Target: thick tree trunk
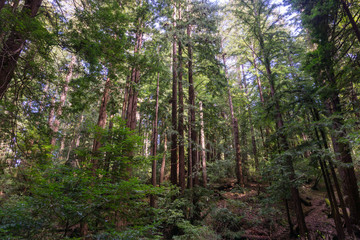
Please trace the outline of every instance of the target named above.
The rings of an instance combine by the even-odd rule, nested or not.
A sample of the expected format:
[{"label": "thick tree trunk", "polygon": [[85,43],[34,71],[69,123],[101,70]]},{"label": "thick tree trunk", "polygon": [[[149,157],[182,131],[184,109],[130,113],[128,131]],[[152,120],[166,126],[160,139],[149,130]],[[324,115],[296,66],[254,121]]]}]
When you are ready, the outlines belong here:
[{"label": "thick tree trunk", "polygon": [[203,110],[203,105],[201,101],[199,103],[200,119],[201,129],[200,134],[201,150],[202,168],[202,175],[203,185],[206,189],[207,185],[207,178],[206,159],[206,155],[205,138],[204,129]]},{"label": "thick tree trunk", "polygon": [[[103,94],[99,111],[99,115],[97,125],[98,128],[104,129],[106,126],[107,111],[106,110],[109,98],[110,87],[111,81],[110,83],[110,78],[107,78]],[[92,151],[94,156],[92,161],[93,165],[92,167],[93,171],[97,170],[99,166],[98,157],[99,159],[98,152],[98,151],[101,146],[101,137],[102,139],[101,133],[96,133],[94,138],[93,147]]]},{"label": "thick tree trunk", "polygon": [[[138,66],[135,66],[132,68],[130,82],[128,92],[128,98],[126,116],[126,125],[130,130],[134,130],[136,129],[136,125],[137,119],[136,120],[137,107],[138,95],[137,84],[139,83],[140,77],[140,71]],[[136,43],[134,51],[134,55],[135,54],[139,51],[140,51],[142,44],[142,33],[139,29],[139,31],[136,35]]]},{"label": "thick tree trunk", "polygon": [[68,72],[65,79],[62,92],[60,96],[60,101],[56,110],[56,115],[53,124],[53,134],[51,142],[51,145],[54,146],[56,145],[57,134],[59,129],[60,122],[59,118],[61,118],[63,107],[65,106],[65,102],[66,100],[69,87],[69,84],[72,78],[73,74],[73,68],[76,60],[76,56],[74,55],[73,55],[70,63],[68,68]]},{"label": "thick tree trunk", "polygon": [[[237,181],[240,186],[244,187],[243,167],[242,165],[241,158],[241,154],[239,136],[238,121],[234,113],[232,98],[232,97],[229,85],[227,88],[228,94],[228,99],[231,116],[232,121],[233,135],[233,141],[235,150],[236,170]],[[228,78],[225,54],[223,54],[222,59],[223,57],[223,61],[225,68],[225,74],[226,78]]]},{"label": "thick tree trunk", "polygon": [[[172,71],[173,77],[172,75],[173,80],[172,87],[172,101],[171,99],[172,107],[172,123],[171,146],[171,170],[170,179],[172,184],[176,185],[177,183],[177,166],[178,162],[177,160],[178,156],[177,151],[178,147],[177,138],[177,103],[177,83],[178,85],[177,78],[177,50],[176,52],[177,39],[176,34],[174,34],[173,39],[173,47],[172,51],[173,59]],[[174,6],[173,17],[173,29],[176,29],[176,6]]]},{"label": "thick tree trunk", "polygon": [[167,134],[165,130],[164,137],[164,151],[163,155],[162,160],[160,171],[159,182],[160,186],[164,181],[165,171],[166,162],[167,146]]},{"label": "thick tree trunk", "polygon": [[[348,143],[341,139],[346,139],[346,133],[343,128],[344,124],[342,119],[339,117],[333,117],[332,120],[332,130],[331,137],[335,153],[337,154],[337,159],[341,162],[346,164],[349,166],[340,165],[338,168],[339,172],[342,182],[342,186],[344,194],[348,200],[348,206],[350,210],[350,217],[351,221],[358,224],[360,221],[360,200],[356,177],[351,154],[351,149]],[[335,92],[331,98],[331,103],[328,104],[328,109],[331,114],[338,114],[343,112],[340,105],[340,100],[337,94]]]},{"label": "thick tree trunk", "polygon": [[[14,30],[9,34],[8,38],[5,42],[2,47],[0,55],[0,100],[2,99],[14,75],[14,72],[21,52],[24,47],[26,41],[26,37],[21,33]],[[24,14],[32,18],[35,17],[41,5],[42,0],[26,0],[20,15]]]},{"label": "thick tree trunk", "polygon": [[189,173],[192,179],[192,184],[191,182],[190,187],[195,185],[199,185],[199,180],[198,173],[199,169],[197,168],[198,164],[196,143],[197,135],[195,123],[196,119],[195,102],[195,91],[193,77],[193,52],[191,39],[192,27],[191,25],[187,25],[188,48],[188,69],[189,91],[189,105],[190,110],[189,127],[189,135],[191,143],[190,142],[191,148],[189,154],[191,154],[190,163],[191,161],[191,170]]},{"label": "thick tree trunk", "polygon": [[[157,79],[156,97],[155,108],[155,118],[153,124],[152,142],[151,155],[153,157],[152,168],[152,177],[151,181],[153,186],[156,187],[156,176],[157,166],[156,162],[157,146],[157,142],[158,130],[157,126],[158,120],[158,115],[159,103],[158,105],[159,99],[159,74],[158,72]],[[150,198],[150,205],[151,207],[155,207],[155,196],[151,195]]]},{"label": "thick tree trunk", "polygon": [[[184,96],[183,89],[183,82],[182,75],[183,77],[182,61],[183,63],[182,56],[182,45],[180,39],[178,42],[178,84],[179,90],[178,88],[179,106],[178,122],[179,142],[179,185],[182,193],[183,191],[184,193],[186,181],[185,176],[185,159],[184,138],[184,105],[183,94]],[[179,19],[181,22],[181,9],[179,5]]]}]

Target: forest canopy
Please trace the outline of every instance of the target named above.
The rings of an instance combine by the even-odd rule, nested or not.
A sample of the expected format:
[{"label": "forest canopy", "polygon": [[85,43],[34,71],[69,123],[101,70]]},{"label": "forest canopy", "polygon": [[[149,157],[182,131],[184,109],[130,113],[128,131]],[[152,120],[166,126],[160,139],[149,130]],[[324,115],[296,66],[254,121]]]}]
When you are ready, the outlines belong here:
[{"label": "forest canopy", "polygon": [[0,239],[281,239],[360,239],[360,99],[360,2],[356,0],[225,0],[221,1],[199,0],[100,0],[0,0]]}]

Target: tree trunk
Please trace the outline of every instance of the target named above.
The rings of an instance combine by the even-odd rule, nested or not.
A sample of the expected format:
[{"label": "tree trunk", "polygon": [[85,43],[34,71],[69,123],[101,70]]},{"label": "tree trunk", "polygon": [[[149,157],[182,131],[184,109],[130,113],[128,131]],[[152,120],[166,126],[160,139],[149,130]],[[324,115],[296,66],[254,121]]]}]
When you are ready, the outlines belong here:
[{"label": "tree trunk", "polygon": [[165,171],[166,162],[167,146],[167,134],[165,130],[164,135],[164,151],[163,155],[162,160],[160,171],[159,182],[160,186],[164,181]]},{"label": "tree trunk", "polygon": [[360,44],[360,31],[350,11],[347,5],[346,0],[341,0],[342,5],[345,12],[348,17],[356,36]]},{"label": "tree trunk", "polygon": [[53,124],[53,134],[54,134],[51,141],[51,145],[54,146],[56,145],[57,134],[59,129],[60,122],[59,118],[61,118],[63,108],[65,105],[65,103],[69,87],[69,84],[72,78],[73,72],[73,68],[76,60],[76,56],[74,55],[73,55],[70,63],[68,68],[68,72],[65,79],[62,92],[60,96],[60,101],[56,110],[56,115]]},{"label": "tree trunk", "polygon": [[[266,70],[266,74],[269,82],[270,88],[270,94],[275,104],[275,114],[274,118],[276,123],[276,128],[279,133],[280,146],[281,150],[285,151],[289,150],[288,142],[286,136],[281,132],[284,125],[282,116],[280,108],[280,104],[275,91],[275,85],[272,72],[271,71],[271,67],[270,63],[269,56],[266,49],[261,31],[259,33],[259,42],[261,54],[263,58],[263,62],[265,66]],[[305,219],[303,211],[301,204],[299,192],[295,186],[291,186],[290,190],[291,192],[292,199],[294,203],[296,216],[297,218],[297,223],[299,227],[300,235],[305,236],[308,231],[306,226]],[[284,166],[288,168],[287,170],[289,173],[289,179],[292,183],[295,179],[295,172],[293,167],[293,163],[291,157],[286,157]]]},{"label": "tree trunk", "polygon": [[[351,221],[358,224],[360,221],[360,200],[359,193],[357,185],[357,181],[354,168],[352,164],[353,162],[351,154],[351,150],[349,144],[341,139],[346,139],[346,133],[343,128],[344,124],[342,119],[339,117],[332,117],[332,130],[331,137],[335,153],[337,154],[337,159],[341,162],[347,164],[348,166],[339,165],[338,169],[342,182],[342,186],[344,194],[348,199],[348,206],[350,210],[350,217]],[[339,96],[335,93],[334,93],[329,104],[326,105],[328,109],[331,114],[336,116],[337,114],[342,113]]]},{"label": "tree trunk", "polygon": [[[177,50],[176,52],[177,39],[176,34],[174,34],[173,39],[173,46],[172,53],[173,57],[172,74],[173,81],[172,88],[172,123],[171,146],[171,170],[170,179],[172,184],[175,185],[177,184],[177,162],[178,164],[177,157],[178,159],[177,151],[178,147],[177,138],[177,131],[176,133],[177,127],[177,83],[178,85],[177,78]],[[176,27],[176,7],[174,4],[173,17],[173,28],[175,31]]]},{"label": "tree trunk", "polygon": [[252,113],[250,103],[250,101],[247,88],[247,84],[245,76],[245,73],[242,64],[241,68],[242,67],[243,82],[245,91],[246,97],[248,101],[248,108],[249,120],[251,137],[252,143],[252,147],[255,163],[255,168],[258,172],[259,165],[259,161],[258,158],[256,141],[255,136],[254,129],[252,121]]},{"label": "tree trunk", "polygon": [[[104,129],[106,126],[107,111],[106,110],[109,98],[110,86],[111,82],[109,76],[106,81],[104,90],[99,111],[99,115],[97,125],[98,128]],[[94,138],[93,147],[92,151],[94,156],[92,161],[93,165],[92,168],[94,172],[98,169],[99,165],[98,158],[99,158],[98,153],[98,151],[101,146],[101,140],[102,136],[101,133],[96,133]]]},{"label": "tree trunk", "polygon": [[[189,90],[189,105],[190,110],[189,127],[189,135],[191,143],[191,159],[190,157],[191,163],[191,174],[192,182],[190,185],[194,186],[195,185],[199,185],[198,171],[197,166],[198,166],[197,151],[196,143],[197,135],[195,123],[196,119],[195,102],[195,91],[193,77],[193,53],[191,37],[192,30],[192,26],[190,24],[187,26],[188,48],[188,68]],[[190,175],[190,170],[189,173]]]},{"label": "tree trunk", "polygon": [[[183,82],[182,75],[183,77],[182,61],[183,63],[182,54],[182,45],[180,39],[178,42],[178,84],[179,90],[178,88],[179,106],[178,122],[179,144],[179,185],[182,193],[184,192],[185,188],[185,160],[184,139],[184,105],[183,94],[184,96],[183,89]],[[181,8],[179,5],[178,9],[179,17],[180,22],[181,20]]]},{"label": "tree trunk", "polygon": [[[232,97],[230,89],[230,86],[227,87],[228,94],[228,98],[231,116],[232,121],[233,135],[233,141],[235,149],[236,170],[237,180],[238,184],[242,187],[244,187],[244,181],[242,165],[241,158],[241,154],[239,136],[238,121],[236,117],[235,116],[233,106]],[[225,67],[225,77],[228,78],[228,74],[227,71],[225,54],[222,55],[224,65]]]},{"label": "tree trunk", "polygon": [[[26,40],[26,36],[19,32],[12,30],[10,33],[8,38],[2,47],[0,55],[0,63],[1,61],[0,70],[0,100],[2,99],[14,75],[14,72],[21,52],[24,47]],[[26,0],[20,15],[25,14],[31,18],[35,17],[41,5],[42,0]]]},{"label": "tree trunk", "polygon": [[[156,94],[155,113],[155,118],[153,124],[153,132],[152,141],[151,156],[153,157],[152,168],[152,177],[151,181],[153,186],[156,187],[156,173],[157,169],[156,165],[157,143],[158,130],[157,127],[158,119],[158,115],[159,103],[158,105],[159,99],[159,72],[157,75],[157,83]],[[150,205],[151,207],[155,207],[155,196],[151,195],[150,198]]]},{"label": "tree trunk", "polygon": [[[137,84],[139,83],[140,77],[140,73],[139,66],[133,66],[132,70],[131,71],[131,75],[128,93],[128,99],[126,117],[126,126],[131,130],[135,130],[136,128],[136,120],[137,107],[138,95]],[[142,44],[142,38],[143,34],[141,30],[138,29],[137,33],[136,34],[136,43],[134,49],[134,54],[135,54],[140,51]]]},{"label": "tree trunk", "polygon": [[203,185],[206,189],[207,185],[207,176],[206,161],[206,157],[205,138],[204,129],[203,110],[203,105],[201,101],[199,102],[200,120],[201,128],[200,135],[201,149],[202,167],[202,175]]}]

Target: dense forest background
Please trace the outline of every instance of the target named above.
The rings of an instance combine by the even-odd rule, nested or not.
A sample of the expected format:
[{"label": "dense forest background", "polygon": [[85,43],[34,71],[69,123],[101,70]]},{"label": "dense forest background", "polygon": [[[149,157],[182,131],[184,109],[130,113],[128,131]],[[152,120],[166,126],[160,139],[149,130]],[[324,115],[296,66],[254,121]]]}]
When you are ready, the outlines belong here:
[{"label": "dense forest background", "polygon": [[358,0],[234,0],[218,2],[206,0],[0,0],[0,239],[307,239],[360,239],[360,199],[359,195],[360,163],[360,4]]}]

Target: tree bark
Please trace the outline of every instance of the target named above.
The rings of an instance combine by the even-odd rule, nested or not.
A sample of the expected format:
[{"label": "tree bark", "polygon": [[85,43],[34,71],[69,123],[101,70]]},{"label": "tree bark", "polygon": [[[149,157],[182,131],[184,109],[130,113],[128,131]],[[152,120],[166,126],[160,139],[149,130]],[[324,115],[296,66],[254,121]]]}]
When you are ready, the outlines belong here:
[{"label": "tree bark", "polygon": [[199,102],[200,120],[201,127],[200,134],[201,149],[202,167],[202,177],[203,185],[206,189],[207,185],[207,178],[206,159],[206,155],[205,138],[204,129],[203,110],[203,105],[201,101]]},{"label": "tree bark", "polygon": [[73,72],[73,68],[76,60],[76,56],[74,54],[69,65],[68,72],[65,79],[62,92],[60,96],[60,101],[56,110],[56,115],[53,124],[53,134],[51,142],[51,145],[54,146],[56,145],[57,134],[59,129],[60,122],[59,118],[61,117],[63,108],[65,106],[65,102],[66,100],[69,87],[69,84],[72,78]]},{"label": "tree bark", "polygon": [[[158,130],[157,126],[158,120],[158,115],[159,103],[158,105],[159,99],[159,72],[157,75],[156,100],[155,105],[155,118],[153,124],[153,132],[152,141],[151,156],[153,157],[152,168],[152,177],[151,181],[153,186],[156,187],[156,176],[157,166],[156,162],[157,146],[157,142]],[[155,207],[155,196],[151,195],[150,198],[150,205],[151,207]]]},{"label": "tree bark", "polygon": [[[236,170],[237,181],[240,186],[244,188],[244,180],[241,157],[241,153],[239,137],[238,121],[236,117],[235,116],[233,106],[232,97],[230,89],[230,86],[227,87],[228,95],[228,99],[230,110],[232,122],[233,134],[233,141],[235,150]],[[222,55],[222,56],[225,69],[225,77],[228,78],[228,74],[227,71],[225,54]]]},{"label": "tree bark", "polygon": [[[1,50],[0,57],[0,100],[2,99],[14,75],[15,70],[20,54],[24,47],[26,41],[26,37],[21,33],[13,29],[8,38],[3,45]],[[31,18],[35,17],[41,5],[42,0],[26,0],[20,15],[24,14],[25,15]]]},{"label": "tree bark", "polygon": [[[107,111],[106,110],[109,98],[110,86],[111,83],[109,78],[108,77],[105,83],[105,86],[103,94],[99,111],[99,115],[97,125],[98,128],[104,129],[106,126]],[[94,138],[93,147],[92,151],[94,156],[92,161],[93,165],[92,168],[94,172],[98,169],[99,165],[98,158],[98,153],[99,149],[101,146],[101,140],[102,136],[101,133],[96,133]]]},{"label": "tree bark", "polygon": [[[265,47],[264,40],[262,35],[261,30],[258,31],[258,37],[260,48],[261,53],[266,70],[266,74],[269,82],[270,88],[270,93],[271,97],[274,101],[275,113],[274,119],[276,123],[276,128],[279,133],[280,146],[281,150],[285,151],[289,150],[289,145],[286,136],[281,132],[284,125],[282,116],[280,108],[280,104],[278,99],[276,95],[275,85],[271,68],[269,56]],[[299,227],[300,235],[305,236],[308,231],[306,226],[304,213],[301,204],[299,192],[295,186],[291,186],[290,188],[292,199],[294,203],[296,216],[297,218],[297,223]],[[286,157],[284,164],[288,169],[290,182],[293,182],[295,179],[295,172],[293,167],[293,163],[291,157]]]},{"label": "tree bark", "polygon": [[[172,184],[175,185],[177,184],[177,165],[178,161],[177,160],[178,156],[177,151],[178,147],[177,138],[177,83],[178,85],[177,78],[177,50],[176,52],[177,39],[176,34],[174,34],[173,39],[172,53],[173,57],[172,74],[173,81],[172,88],[172,123],[171,146],[171,170],[170,179]],[[174,4],[173,17],[173,28],[175,31],[176,27],[176,7]]]},{"label": "tree bark", "polygon": [[[182,56],[182,44],[180,38],[178,41],[178,86],[179,110],[178,119],[179,147],[179,185],[182,193],[184,192],[185,188],[186,181],[185,176],[185,159],[184,138],[184,104],[183,95],[184,97],[183,88],[183,72],[182,65],[183,61]],[[178,11],[179,15],[179,19],[181,22],[181,8],[179,4]]]},{"label": "tree bark", "polygon": [[[139,82],[140,78],[140,73],[139,66],[133,66],[132,70],[131,71],[130,85],[128,91],[128,99],[126,117],[126,126],[131,130],[135,130],[136,128],[136,121],[137,123],[136,117],[137,109],[138,93],[137,86]],[[136,34],[136,41],[134,49],[134,54],[135,54],[140,51],[140,50],[142,46],[142,38],[143,34],[141,30],[139,28]]]},{"label": "tree bark", "polygon": [[198,172],[197,165],[198,167],[197,150],[196,144],[197,142],[197,135],[195,123],[196,119],[195,102],[195,91],[193,77],[193,53],[191,37],[192,30],[192,26],[190,24],[187,26],[188,48],[188,69],[189,91],[189,105],[190,110],[189,127],[189,134],[191,141],[190,145],[191,147],[190,151],[191,157],[190,159],[191,163],[191,173],[189,170],[189,174],[191,174],[192,182],[190,185],[194,186],[199,184]]},{"label": "tree bark", "polygon": [[165,171],[166,162],[167,146],[167,134],[165,130],[164,135],[164,151],[163,155],[162,160],[160,171],[159,182],[160,186],[164,181]]},{"label": "tree bark", "polygon": [[350,210],[350,220],[354,223],[360,223],[360,200],[359,193],[357,185],[357,181],[354,168],[352,164],[353,162],[351,154],[351,149],[349,144],[341,139],[346,139],[346,133],[343,128],[344,124],[342,119],[334,114],[342,113],[339,96],[335,92],[331,98],[331,102],[327,104],[328,111],[333,115],[335,115],[332,119],[332,128],[331,137],[333,145],[334,150],[337,155],[337,159],[341,162],[347,164],[348,166],[339,165],[338,169],[342,182],[342,186],[344,194],[348,199],[348,206]]}]

